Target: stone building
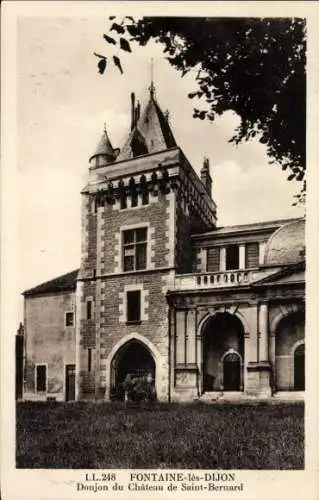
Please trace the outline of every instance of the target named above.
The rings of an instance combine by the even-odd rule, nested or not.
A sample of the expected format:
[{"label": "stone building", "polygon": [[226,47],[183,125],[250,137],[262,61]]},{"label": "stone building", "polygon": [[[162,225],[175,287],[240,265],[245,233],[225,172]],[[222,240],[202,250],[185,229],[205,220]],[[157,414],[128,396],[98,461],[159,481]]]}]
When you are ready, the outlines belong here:
[{"label": "stone building", "polygon": [[95,152],[89,160],[88,182],[82,192],[82,244],[80,269],[24,292],[25,302],[25,352],[24,399],[109,399],[112,388],[122,382],[127,374],[152,374],[160,401],[191,401],[199,397],[255,396],[268,397],[286,391],[302,392],[305,387],[305,306],[305,264],[304,219],[279,220],[225,227],[217,226],[217,208],[212,196],[212,180],[208,158],[204,162],[199,177],[176,142],[167,117],[160,109],[151,84],[148,103],[143,111],[132,93],[130,130],[122,149],[114,149],[105,129]]}]

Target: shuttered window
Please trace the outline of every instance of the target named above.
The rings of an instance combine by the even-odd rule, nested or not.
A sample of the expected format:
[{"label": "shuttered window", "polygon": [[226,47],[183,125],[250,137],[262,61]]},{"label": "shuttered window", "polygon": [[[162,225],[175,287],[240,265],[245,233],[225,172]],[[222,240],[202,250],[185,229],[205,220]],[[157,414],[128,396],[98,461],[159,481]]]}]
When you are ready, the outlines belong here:
[{"label": "shuttered window", "polygon": [[220,269],[220,248],[218,247],[207,248],[207,271],[210,272],[218,272]]},{"label": "shuttered window", "polygon": [[245,261],[245,266],[247,269],[251,268],[255,268],[259,266],[259,243],[248,243],[246,244]]}]

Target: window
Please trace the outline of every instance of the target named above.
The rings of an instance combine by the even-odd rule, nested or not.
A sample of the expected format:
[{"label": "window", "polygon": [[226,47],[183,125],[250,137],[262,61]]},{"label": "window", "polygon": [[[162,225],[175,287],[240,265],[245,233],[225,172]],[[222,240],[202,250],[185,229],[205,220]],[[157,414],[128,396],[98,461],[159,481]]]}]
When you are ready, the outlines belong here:
[{"label": "window", "polygon": [[86,316],[87,320],[91,320],[92,318],[92,300],[88,300],[86,304]]},{"label": "window", "polygon": [[127,200],[126,196],[122,196],[120,199],[120,209],[126,209],[127,207]]},{"label": "window", "polygon": [[126,271],[141,270],[146,269],[147,253],[147,228],[140,228],[136,229],[123,231],[123,270]]},{"label": "window", "polygon": [[45,392],[47,389],[47,366],[43,364],[42,365],[38,364],[40,365],[36,365],[36,392]]},{"label": "window", "polygon": [[149,204],[149,192],[147,190],[143,190],[145,191],[142,191],[142,205],[146,205]]},{"label": "window", "polygon": [[65,326],[67,327],[74,326],[74,313],[72,312],[66,312],[65,315]]},{"label": "window", "polygon": [[249,269],[250,268],[255,268],[259,266],[259,244],[256,242],[252,243],[248,243],[246,244],[245,253],[245,268]]},{"label": "window", "polygon": [[237,245],[230,245],[226,247],[226,270],[232,270],[239,269],[239,246]]},{"label": "window", "polygon": [[138,204],[138,196],[136,192],[137,191],[133,191],[131,197],[131,207],[136,207]]},{"label": "window", "polygon": [[92,349],[90,348],[88,348],[88,372],[91,372],[92,368]]},{"label": "window", "polygon": [[219,247],[214,247],[212,248],[208,248],[207,251],[207,271],[210,272],[218,272],[220,268],[220,251]]},{"label": "window", "polygon": [[141,318],[141,294],[140,290],[137,290],[133,291],[128,291],[127,294],[127,322],[129,323],[133,323],[140,322]]},{"label": "window", "polygon": [[131,142],[131,148],[133,156],[134,157],[140,156],[148,153],[148,150],[144,139],[137,129]]}]

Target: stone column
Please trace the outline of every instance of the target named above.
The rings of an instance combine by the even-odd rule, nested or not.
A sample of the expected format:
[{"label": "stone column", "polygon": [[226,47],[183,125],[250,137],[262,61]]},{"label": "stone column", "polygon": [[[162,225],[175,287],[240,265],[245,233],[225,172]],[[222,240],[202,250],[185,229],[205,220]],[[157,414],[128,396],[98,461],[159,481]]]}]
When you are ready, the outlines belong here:
[{"label": "stone column", "polygon": [[268,303],[260,303],[259,306],[259,319],[258,323],[259,343],[259,360],[258,364],[259,380],[259,384],[258,395],[261,397],[267,397],[271,395],[270,376],[271,366],[269,362],[269,351],[268,338],[269,334],[268,329]]},{"label": "stone column", "polygon": [[276,339],[275,334],[274,332],[270,332],[269,345],[269,357],[271,365],[271,375],[270,380],[272,391],[273,394],[276,390]]},{"label": "stone column", "polygon": [[198,376],[199,384],[198,382],[199,393],[202,394],[203,390],[203,354],[202,343],[202,339],[201,335],[197,335],[196,338],[196,346],[197,362]]},{"label": "stone column", "polygon": [[200,251],[201,261],[201,267],[199,271],[200,272],[206,272],[207,270],[207,250],[206,248],[202,248]]},{"label": "stone column", "polygon": [[245,244],[241,244],[240,246],[239,244],[239,269],[245,269]]},{"label": "stone column", "polygon": [[268,303],[262,303],[259,307],[259,329],[258,334],[259,332],[259,362],[269,361],[268,342]]},{"label": "stone column", "polygon": [[259,265],[263,265],[264,263],[264,259],[266,243],[264,242],[260,242],[259,245]]},{"label": "stone column", "polygon": [[250,358],[249,353],[250,345],[252,341],[250,337],[250,333],[245,331],[244,336],[244,364],[243,371],[244,369],[243,378],[243,388],[245,392],[246,392],[249,386],[249,382],[248,371],[246,368],[249,362]]},{"label": "stone column", "polygon": [[226,269],[226,249],[225,247],[221,247],[220,250],[220,271],[225,271]]}]

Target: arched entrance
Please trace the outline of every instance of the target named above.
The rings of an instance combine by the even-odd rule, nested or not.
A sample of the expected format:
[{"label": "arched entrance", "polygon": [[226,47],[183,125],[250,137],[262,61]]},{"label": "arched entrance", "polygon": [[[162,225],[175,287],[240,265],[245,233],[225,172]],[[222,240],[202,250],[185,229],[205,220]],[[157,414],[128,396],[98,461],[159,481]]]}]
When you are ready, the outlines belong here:
[{"label": "arched entrance", "polygon": [[299,391],[305,391],[305,344],[303,343],[296,347],[294,354],[294,390]]},{"label": "arched entrance", "polygon": [[243,390],[243,372],[244,350],[244,329],[242,323],[235,315],[226,312],[224,313],[218,313],[208,319],[204,325],[202,330],[203,342],[203,391],[239,391]]},{"label": "arched entrance", "polygon": [[239,391],[241,387],[241,363],[240,356],[236,353],[227,353],[223,360],[223,383],[224,391]]},{"label": "arched entrance", "polygon": [[155,362],[152,355],[147,347],[143,343],[138,340],[133,339],[121,346],[114,356],[111,363],[111,389],[117,391],[128,375],[135,377],[145,376],[151,374],[152,376],[152,380],[155,381]]},{"label": "arched entrance", "polygon": [[305,360],[304,339],[305,317],[303,311],[296,311],[282,318],[277,327],[275,334],[276,372],[276,389],[280,391],[286,391],[291,390],[302,391],[305,387]]}]

